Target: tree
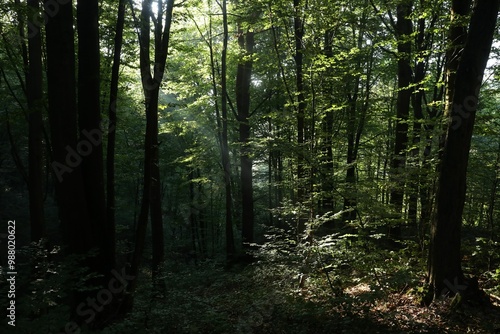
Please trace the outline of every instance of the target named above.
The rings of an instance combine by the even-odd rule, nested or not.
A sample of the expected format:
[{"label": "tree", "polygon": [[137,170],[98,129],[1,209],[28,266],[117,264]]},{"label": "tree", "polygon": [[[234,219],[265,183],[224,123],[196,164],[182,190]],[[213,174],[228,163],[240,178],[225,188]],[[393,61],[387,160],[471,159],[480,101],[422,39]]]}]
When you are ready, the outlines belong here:
[{"label": "tree", "polygon": [[250,88],[252,72],[254,40],[254,32],[248,27],[245,32],[240,21],[238,24],[238,42],[242,55],[237,67],[236,88],[236,99],[239,127],[239,138],[241,145],[240,161],[241,175],[242,211],[242,239],[244,247],[249,243],[254,242],[254,210],[252,161],[250,143],[251,130],[250,123]]},{"label": "tree", "polygon": [[107,277],[110,273],[114,260],[113,256],[114,252],[107,246],[112,239],[114,231],[109,230],[107,226],[104,180],[104,167],[102,145],[103,135],[102,131],[100,101],[100,57],[98,20],[99,10],[99,4],[97,0],[79,0],[77,4],[78,57],[78,124],[80,133],[79,142],[82,143],[86,141],[92,144],[88,152],[81,152],[82,158],[82,173],[86,200],[90,223],[90,228],[92,235],[92,244],[98,247],[100,253],[95,261],[96,271]]},{"label": "tree", "polygon": [[220,130],[221,132],[220,141],[221,148],[222,166],[224,174],[225,192],[225,217],[226,221],[225,225],[226,241],[226,254],[229,261],[233,258],[235,251],[233,225],[232,195],[231,176],[231,165],[229,153],[228,138],[228,112],[227,89],[227,55],[229,32],[228,34],[227,2],[226,0],[222,0],[221,7],[223,19],[223,44],[221,58],[221,126]]},{"label": "tree", "polygon": [[413,5],[412,1],[403,0],[397,6],[397,22],[395,28],[397,40],[397,66],[398,86],[396,108],[396,118],[394,149],[391,165],[392,188],[391,192],[390,203],[394,205],[395,217],[398,221],[389,233],[398,238],[401,234],[401,219],[403,204],[405,179],[404,172],[406,161],[406,153],[408,137],[408,120],[412,91],[410,86],[412,79],[412,70],[410,62],[412,44],[410,38],[413,31],[413,25],[410,17]]},{"label": "tree", "polygon": [[[142,5],[139,39],[140,49],[140,66],[143,91],[145,100],[146,128],[144,146],[144,164],[143,193],[140,213],[138,218],[135,245],[131,268],[131,274],[137,277],[141,258],[144,250],[149,212],[151,213],[152,239],[153,254],[152,258],[153,272],[153,280],[157,287],[161,289],[162,285],[159,274],[164,258],[164,240],[161,201],[161,193],[159,157],[158,124],[158,101],[160,88],[164,75],[170,39],[170,32],[173,14],[174,0],[167,0],[165,7],[162,0],[157,1],[159,15],[154,20],[154,63],[150,58],[151,40],[150,36],[151,22],[154,18],[151,0],[143,0]],[[136,287],[137,278],[130,284],[129,290],[133,292]]]},{"label": "tree", "polygon": [[485,68],[488,60],[496,24],[500,1],[496,0],[478,0],[470,21],[468,36],[461,56],[456,74],[453,96],[453,105],[449,120],[441,165],[437,195],[436,216],[432,223],[431,230],[431,241],[429,257],[429,281],[434,290],[435,299],[450,289],[454,295],[470,283],[465,279],[461,265],[461,229],[466,190],[466,175],[473,128],[478,104],[479,93]]},{"label": "tree", "polygon": [[33,19],[28,22],[28,54],[29,64],[27,76],[27,99],[29,111],[28,117],[29,127],[29,185],[30,207],[31,241],[39,241],[45,235],[43,192],[43,145],[42,141],[43,135],[42,102],[43,97],[42,76],[43,76],[42,55],[42,40],[40,30],[35,28],[33,20],[39,9],[39,2],[36,0],[28,0],[29,18]]},{"label": "tree", "polygon": [[[350,70],[346,76],[346,89],[347,101],[346,105],[347,113],[347,153],[346,164],[347,168],[345,177],[346,187],[344,198],[343,215],[344,222],[351,221],[356,219],[357,192],[356,185],[357,181],[356,172],[357,158],[359,153],[361,136],[363,132],[367,116],[370,100],[371,87],[372,83],[371,80],[374,60],[373,51],[373,46],[364,45],[367,38],[366,33],[368,21],[369,17],[365,8],[358,23],[354,25],[352,35],[357,37],[356,43],[354,49],[360,50],[367,49],[367,56],[359,51],[353,69]],[[367,8],[367,0],[364,7]],[[362,76],[366,78],[363,81]],[[366,72],[362,69],[366,68]]]},{"label": "tree", "polygon": [[305,119],[306,105],[303,69],[304,65],[304,55],[303,42],[305,26],[303,14],[304,10],[301,0],[294,0],[293,3],[294,15],[293,19],[294,25],[294,40],[295,50],[294,48],[296,94],[297,98],[296,104],[297,132],[297,143],[298,147],[297,164],[297,201],[304,201],[306,185],[304,183],[305,175],[304,160],[304,145],[306,140],[305,135]]},{"label": "tree", "polygon": [[48,108],[53,162],[51,164],[55,179],[55,187],[60,219],[64,237],[70,253],[86,253],[93,244],[82,173],[81,164],[81,156],[78,148],[76,99],[75,56],[73,29],[73,15],[72,1],[59,5],[59,13],[47,21],[46,28],[47,72],[48,94]]},{"label": "tree", "polygon": [[120,0],[118,6],[118,11],[114,44],[114,51],[111,77],[108,113],[109,120],[108,129],[108,136],[106,166],[106,181],[107,209],[106,214],[108,231],[104,231],[108,238],[106,244],[108,248],[108,252],[113,260],[115,257],[116,239],[115,234],[115,214],[116,210],[115,185],[115,156],[116,134],[117,114],[116,110],[117,106],[118,92],[120,60],[123,41],[123,33],[125,17],[125,0]]}]

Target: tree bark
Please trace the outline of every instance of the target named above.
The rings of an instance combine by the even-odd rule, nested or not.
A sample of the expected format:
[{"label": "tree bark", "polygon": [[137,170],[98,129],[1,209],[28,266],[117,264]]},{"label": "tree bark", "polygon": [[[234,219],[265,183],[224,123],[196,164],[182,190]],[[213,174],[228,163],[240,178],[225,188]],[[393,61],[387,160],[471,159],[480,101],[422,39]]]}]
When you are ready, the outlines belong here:
[{"label": "tree bark", "polygon": [[452,111],[452,102],[455,88],[456,72],[457,71],[460,59],[467,37],[467,24],[463,18],[470,14],[471,4],[472,0],[453,0],[451,6],[451,17],[450,28],[448,34],[449,47],[446,53],[446,71],[445,75],[446,85],[446,97],[445,114],[449,116]]},{"label": "tree bark", "polygon": [[[155,45],[153,69],[151,73],[150,44],[150,22],[152,15],[151,0],[143,0],[140,22],[140,68],[145,100],[146,128],[144,150],[144,160],[143,195],[140,212],[138,219],[134,253],[132,259],[130,274],[136,278],[129,285],[128,289],[131,295],[137,287],[137,277],[141,260],[145,245],[145,240],[149,211],[151,212],[152,237],[152,260],[153,280],[156,288],[162,290],[164,287],[159,274],[164,258],[164,240],[161,201],[161,191],[159,161],[158,123],[158,101],[160,86],[164,74],[170,39],[170,31],[173,14],[174,0],[167,0],[165,12],[163,6],[163,1],[158,1],[158,13],[165,13],[165,18],[160,14],[156,19],[154,30],[154,41]],[[130,297],[126,306],[129,311],[132,304],[132,297]]]},{"label": "tree bark", "polygon": [[[320,172],[319,174],[321,178],[321,191],[322,193],[320,206],[321,208],[320,213],[325,214],[334,210],[334,199],[333,195],[334,189],[334,182],[333,177],[334,173],[333,162],[333,149],[332,145],[334,114],[330,107],[328,106],[325,111],[325,115],[322,121],[321,127],[322,129],[322,140],[323,144],[321,148],[322,152],[322,158]],[[324,55],[329,59],[333,57],[333,49],[332,42],[334,34],[333,30],[327,29],[324,34]],[[325,82],[325,87],[324,94],[330,98],[329,106],[335,104],[332,98],[334,94],[332,79],[332,71],[329,67],[326,72],[327,76]],[[332,218],[322,225],[328,229],[334,228],[334,222]]]},{"label": "tree bark", "polygon": [[123,37],[123,33],[125,17],[125,10],[126,0],[120,0],[118,6],[118,13],[114,44],[114,50],[110,89],[110,98],[108,110],[109,123],[108,126],[106,170],[107,206],[106,214],[107,218],[107,230],[104,232],[109,238],[106,244],[105,254],[109,254],[110,258],[114,260],[116,256],[115,214],[115,145],[116,141],[117,107],[119,74],[120,61]]},{"label": "tree bark", "polygon": [[[343,221],[346,222],[356,219],[356,213],[355,208],[357,204],[357,187],[356,166],[361,136],[363,131],[369,103],[371,74],[373,61],[373,52],[371,51],[366,59],[367,63],[363,63],[362,54],[358,56],[354,71],[357,74],[353,77],[349,77],[347,97],[347,167],[345,180],[346,187],[343,210]],[[356,46],[359,50],[363,50],[363,41],[365,37],[366,19],[366,12],[364,12],[360,20],[360,24],[356,42]],[[366,66],[366,78],[365,87],[361,87],[361,73]],[[363,100],[359,103],[360,92],[364,94]],[[353,82],[352,88],[349,84]],[[353,30],[353,34],[357,33]]]},{"label": "tree bark", "polygon": [[[47,21],[46,28],[47,72],[49,116],[53,162],[52,166],[55,178],[55,188],[63,234],[70,253],[85,253],[90,249],[93,243],[82,175],[81,166],[82,157],[77,146],[77,122],[76,99],[75,56],[73,29],[73,10],[72,1],[60,5],[58,14]],[[44,6],[50,6],[50,1],[46,0]]]},{"label": "tree bark", "polygon": [[410,38],[413,28],[410,16],[412,12],[413,3],[406,0],[397,5],[397,21],[396,32],[398,41],[397,52],[398,59],[397,64],[398,87],[396,111],[395,141],[393,155],[391,162],[391,188],[390,203],[394,206],[396,223],[390,229],[390,235],[397,238],[401,235],[401,223],[404,193],[405,177],[404,171],[406,162],[406,153],[408,137],[408,118],[412,91],[410,86],[412,78],[412,71],[410,63],[411,49],[411,43]]},{"label": "tree bark", "polygon": [[221,102],[222,132],[221,137],[222,159],[225,187],[225,198],[226,222],[225,226],[226,240],[226,254],[228,260],[232,260],[235,252],[232,211],[232,197],[231,174],[231,166],[229,154],[228,139],[227,93],[227,55],[228,33],[227,6],[227,1],[223,0],[222,3],[223,27],[223,44],[221,60]]},{"label": "tree bark", "polygon": [[[302,15],[301,0],[293,0],[294,12],[294,29],[295,51],[294,57],[295,61],[297,105],[296,109],[297,115],[297,143],[298,147],[297,164],[297,201],[303,201],[305,196],[305,191],[306,187],[303,179],[305,175],[304,168],[304,158],[305,126],[305,114],[306,104],[304,92],[303,63],[303,47],[304,25]],[[299,231],[303,229],[300,227]]]},{"label": "tree bark", "polygon": [[78,122],[80,133],[79,143],[89,143],[89,147],[82,148],[82,172],[87,208],[89,215],[93,246],[98,247],[99,253],[95,261],[95,270],[106,277],[110,274],[114,260],[109,253],[107,245],[110,237],[103,232],[110,232],[107,226],[104,184],[104,167],[102,147],[103,134],[101,127],[100,104],[100,58],[98,22],[99,6],[98,0],[79,0],[77,6],[78,54]]},{"label": "tree bark", "polygon": [[484,72],[489,56],[496,24],[499,7],[499,0],[478,0],[470,22],[468,37],[462,54],[456,74],[453,98],[453,107],[450,115],[441,166],[437,197],[436,217],[431,226],[431,241],[429,257],[429,275],[430,283],[434,289],[435,298],[449,291],[454,294],[466,288],[464,276],[461,266],[461,224],[466,192],[466,176],[469,153],[480,88]]},{"label": "tree bark", "polygon": [[[343,217],[343,221],[346,222],[355,219],[355,211],[352,210],[357,204],[357,198],[355,194],[356,190],[356,167],[355,165],[357,153],[355,149],[356,121],[357,108],[359,92],[360,75],[358,75],[354,78],[354,86],[352,92],[348,92],[347,111],[347,162],[346,160],[347,167],[345,180],[346,184],[346,194],[344,198]],[[358,61],[357,70],[360,70],[360,61]]]},{"label": "tree bark", "polygon": [[250,138],[251,134],[250,119],[250,88],[253,62],[252,58],[254,43],[254,33],[250,31],[244,32],[240,24],[238,30],[238,43],[240,48],[243,52],[244,59],[240,60],[237,70],[236,87],[236,96],[239,126],[239,130],[241,149],[240,157],[241,173],[242,211],[242,238],[243,246],[246,247],[250,243],[254,242],[254,220],[253,177],[252,168],[253,160],[251,157]]},{"label": "tree bark", "polygon": [[42,60],[42,42],[40,30],[35,28],[35,23],[31,21],[39,10],[39,1],[35,0],[28,0],[28,54],[29,63],[27,77],[27,96],[29,112],[28,116],[29,128],[29,137],[28,141],[29,157],[29,191],[31,238],[31,242],[38,242],[45,234],[43,195],[43,145],[42,141],[43,135],[42,102],[43,93],[42,86],[43,81],[42,77],[43,73]]}]

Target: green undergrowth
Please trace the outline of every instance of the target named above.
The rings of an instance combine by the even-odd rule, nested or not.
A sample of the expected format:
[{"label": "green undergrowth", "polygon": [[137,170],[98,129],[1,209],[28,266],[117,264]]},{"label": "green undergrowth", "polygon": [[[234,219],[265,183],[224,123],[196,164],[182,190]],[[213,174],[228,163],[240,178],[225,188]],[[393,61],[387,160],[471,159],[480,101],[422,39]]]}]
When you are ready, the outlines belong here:
[{"label": "green undergrowth", "polygon": [[[365,333],[368,327],[371,333],[400,333],[401,329],[392,325],[379,309],[382,304],[391,303],[394,294],[405,294],[422,279],[422,262],[411,247],[395,250],[391,250],[380,247],[378,238],[366,238],[350,235],[330,235],[310,241],[297,241],[290,237],[274,238],[279,233],[270,233],[268,241],[254,254],[256,261],[248,266],[236,266],[230,271],[216,261],[205,261],[196,265],[192,263],[181,266],[177,263],[167,263],[164,269],[164,278],[168,289],[161,295],[151,293],[151,286],[144,286],[139,290],[134,311],[127,319],[108,328],[104,333],[232,333]],[[429,333],[437,330],[430,324]]]},{"label": "green undergrowth", "polygon": [[[164,277],[167,287],[164,294],[151,294],[151,286],[143,285],[138,292],[134,311],[124,320],[106,329],[103,333],[174,333],[184,334],[207,333],[267,333],[271,334],[318,333],[367,333],[367,329],[372,333],[488,333],[497,326],[497,308],[482,310],[465,305],[456,310],[451,307],[451,300],[438,301],[428,306],[424,306],[422,300],[425,295],[425,258],[416,242],[405,240],[397,244],[385,242],[385,236],[373,233],[348,234],[334,233],[319,237],[310,237],[297,238],[283,230],[273,230],[267,236],[267,242],[259,247],[253,255],[256,260],[250,265],[235,265],[229,271],[221,262],[207,261],[182,265],[174,261],[167,262],[164,269]],[[143,273],[143,280],[149,280],[148,273]],[[464,324],[463,319],[470,319]]]},{"label": "green undergrowth", "polygon": [[[89,327],[82,328],[81,333],[131,334],[136,333],[199,334],[208,333],[221,334],[248,333],[290,334],[298,333],[368,333],[408,333],[489,333],[500,327],[500,314],[495,304],[486,309],[465,303],[457,308],[451,307],[452,300],[440,300],[429,305],[423,301],[428,293],[425,283],[425,254],[420,253],[418,244],[409,240],[388,244],[384,235],[373,233],[334,233],[317,236],[305,235],[298,238],[284,230],[270,230],[266,242],[260,246],[254,245],[253,264],[235,264],[228,268],[222,260],[187,261],[182,258],[169,257],[162,271],[165,291],[158,293],[151,284],[151,273],[147,268],[141,271],[133,310],[125,317],[108,324],[106,329],[91,332]],[[68,320],[68,308],[63,306],[70,292],[85,286],[68,285],[80,271],[78,261],[57,266],[46,252],[34,247],[24,256],[34,259],[43,274],[31,281],[21,282],[23,291],[34,291],[30,294],[19,298],[19,333],[52,333]],[[487,292],[498,295],[500,283],[500,270],[488,270],[480,276],[482,286],[488,288]]]}]

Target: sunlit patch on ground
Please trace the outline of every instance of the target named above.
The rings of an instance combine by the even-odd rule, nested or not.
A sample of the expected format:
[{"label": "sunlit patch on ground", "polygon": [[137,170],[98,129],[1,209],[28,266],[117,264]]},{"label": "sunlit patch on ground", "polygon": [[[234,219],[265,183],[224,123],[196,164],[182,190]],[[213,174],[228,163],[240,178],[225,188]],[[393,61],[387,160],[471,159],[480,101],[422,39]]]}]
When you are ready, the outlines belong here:
[{"label": "sunlit patch on ground", "polygon": [[372,291],[369,285],[365,283],[360,283],[360,284],[347,288],[344,291],[344,293],[349,295],[353,297],[362,295],[363,294],[369,293]]}]

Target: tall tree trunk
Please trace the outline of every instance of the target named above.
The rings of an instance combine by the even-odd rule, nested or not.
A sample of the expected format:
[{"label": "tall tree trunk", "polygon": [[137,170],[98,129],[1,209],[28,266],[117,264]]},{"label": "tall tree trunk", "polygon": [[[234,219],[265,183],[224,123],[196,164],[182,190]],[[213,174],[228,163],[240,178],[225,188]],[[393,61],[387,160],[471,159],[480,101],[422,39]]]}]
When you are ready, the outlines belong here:
[{"label": "tall tree trunk", "polygon": [[[219,103],[219,91],[217,81],[217,71],[215,59],[215,54],[213,46],[212,21],[211,14],[209,20],[209,27],[207,43],[209,48],[211,71],[212,87],[216,117],[217,137],[221,155],[222,169],[225,187],[225,230],[226,252],[226,258],[228,262],[233,259],[235,250],[232,215],[232,201],[230,171],[231,172],[227,139],[227,90],[227,86],[226,73],[227,69],[226,62],[228,31],[227,24],[227,5],[225,1],[220,5],[223,13],[223,47],[221,59],[222,60],[221,79],[221,107]],[[218,234],[219,230],[215,231],[214,223],[212,220],[212,253],[215,249],[215,241],[218,240]],[[211,213],[213,210],[213,191],[211,197]],[[210,216],[214,217],[213,212]]]},{"label": "tall tree trunk", "polygon": [[413,5],[411,1],[403,0],[397,7],[397,28],[396,32],[398,41],[397,52],[398,59],[397,63],[398,83],[397,104],[395,134],[395,141],[393,155],[391,162],[391,189],[390,203],[394,206],[396,223],[390,231],[390,236],[399,237],[401,234],[401,225],[405,180],[405,176],[404,172],[406,161],[406,153],[408,137],[408,118],[412,91],[410,86],[412,78],[412,70],[410,65],[411,49],[411,44],[410,37],[412,33],[412,22],[410,17]]},{"label": "tall tree trunk", "polygon": [[244,58],[240,60],[237,71],[236,84],[236,96],[241,148],[240,160],[241,170],[242,215],[242,238],[243,246],[245,247],[254,242],[254,215],[253,182],[251,150],[249,141],[251,133],[250,120],[250,89],[253,61],[252,57],[254,45],[254,33],[251,31],[244,32],[239,23],[238,32],[238,44],[243,53]]},{"label": "tall tree trunk", "polygon": [[[27,77],[27,96],[29,112],[28,116],[29,128],[29,137],[28,141],[29,157],[29,190],[31,241],[36,242],[40,240],[45,233],[43,198],[43,146],[42,139],[43,135],[42,102],[42,76],[43,72],[42,61],[42,43],[40,29],[29,31],[36,26],[33,21],[28,21],[28,55],[29,61]],[[39,0],[28,0],[28,20],[34,20],[36,14],[39,10]]]},{"label": "tall tree trunk", "polygon": [[478,0],[470,22],[468,37],[462,54],[456,74],[454,92],[452,102],[453,107],[449,116],[449,122],[442,160],[437,197],[436,217],[431,226],[431,241],[429,257],[429,275],[430,283],[434,289],[435,298],[450,290],[453,295],[467,287],[461,267],[461,224],[466,192],[466,173],[473,129],[478,102],[479,92],[485,68],[488,60],[496,24],[499,7],[499,0]]},{"label": "tall tree trunk", "polygon": [[[357,199],[355,194],[356,190],[356,168],[355,164],[357,152],[355,152],[356,119],[359,88],[360,81],[360,77],[358,74],[354,80],[354,84],[353,91],[348,93],[347,112],[347,167],[345,180],[346,184],[346,194],[344,198],[343,219],[346,222],[355,219],[355,211],[352,210],[357,204]],[[360,61],[358,61],[357,70],[359,70],[360,65]]]},{"label": "tall tree trunk", "polygon": [[[347,105],[347,167],[345,180],[346,187],[343,210],[344,210],[343,221],[351,221],[356,219],[356,211],[354,210],[357,204],[357,192],[356,163],[361,135],[363,131],[367,111],[369,102],[371,73],[373,61],[373,51],[370,51],[370,55],[366,58],[367,63],[363,64],[363,55],[358,55],[354,70],[355,76],[348,78]],[[364,11],[360,20],[357,35],[356,47],[360,50],[364,49],[363,42],[365,37],[366,19],[366,11]],[[361,73],[366,66],[366,86],[361,88]],[[360,91],[365,94],[363,101],[359,104]],[[353,36],[357,34],[353,27]],[[351,82],[354,82],[351,88]]]},{"label": "tall tree trunk", "polygon": [[158,122],[158,108],[159,87],[152,90],[148,100],[150,105],[146,107],[146,116],[148,125],[147,128],[151,137],[150,141],[151,159],[149,168],[151,169],[150,190],[150,206],[152,235],[152,255],[153,279],[157,280],[161,279],[160,271],[162,263],[164,262],[164,238],[161,203],[161,190],[159,160]]},{"label": "tall tree trunk", "polygon": [[221,102],[222,132],[221,137],[222,159],[225,187],[225,197],[226,223],[225,227],[226,237],[226,247],[227,259],[230,260],[233,258],[235,251],[232,210],[232,198],[231,175],[231,167],[228,143],[228,123],[227,100],[227,55],[228,33],[227,6],[227,1],[223,0],[222,3],[223,27],[223,44],[221,60]]},{"label": "tall tree trunk", "polygon": [[[294,29],[295,51],[294,57],[295,61],[297,105],[296,109],[297,115],[297,142],[298,146],[297,165],[297,201],[304,201],[305,193],[306,186],[303,179],[305,177],[304,166],[305,132],[305,114],[306,104],[304,92],[303,63],[303,47],[304,25],[302,15],[301,0],[293,0],[294,12]],[[299,230],[303,230],[300,227]]]},{"label": "tall tree trunk", "polygon": [[115,216],[115,154],[116,132],[117,114],[116,110],[117,106],[119,73],[120,61],[123,37],[123,33],[125,17],[125,10],[126,0],[119,0],[118,13],[114,43],[114,50],[112,70],[111,74],[110,93],[110,98],[108,110],[109,123],[108,128],[106,170],[107,194],[107,230],[103,232],[110,238],[106,244],[105,253],[110,255],[110,260],[115,259],[116,255]]},{"label": "tall tree trunk", "polygon": [[[76,84],[75,73],[75,55],[73,29],[73,10],[72,1],[59,5],[59,13],[47,21],[46,28],[47,70],[48,92],[49,115],[53,162],[51,163],[56,181],[55,187],[60,219],[66,244],[70,253],[86,253],[93,245],[81,167],[82,158],[77,140]],[[44,4],[50,7],[49,0]]]},{"label": "tall tree trunk", "polygon": [[[323,214],[334,211],[334,201],[333,199],[334,185],[333,152],[332,142],[333,130],[333,126],[334,116],[331,107],[327,107],[321,126],[322,140],[323,144],[321,148],[322,152],[322,158],[320,171],[321,183],[321,191],[322,193],[320,206],[321,208],[320,213]],[[324,54],[329,59],[333,57],[333,51],[332,42],[334,34],[332,30],[328,29],[324,34]],[[330,98],[330,104],[335,103],[332,99],[333,93],[333,85],[331,75],[331,70],[330,68],[326,71],[327,77],[325,81],[325,87],[324,94]],[[333,219],[327,221],[323,226],[327,228],[332,228],[334,224]]]},{"label": "tall tree trunk", "polygon": [[[410,170],[408,202],[408,221],[412,227],[418,228],[418,203],[420,184],[420,178],[423,171],[420,167],[420,145],[424,118],[423,109],[424,95],[425,93],[423,85],[426,71],[426,64],[424,61],[427,50],[425,43],[425,18],[419,18],[417,28],[418,30],[415,41],[415,46],[418,58],[415,66],[414,75],[414,82],[415,86],[412,98],[413,113],[412,138],[412,147],[410,151]],[[423,236],[418,234],[421,241]],[[420,0],[421,6],[424,0]]]},{"label": "tall tree trunk", "polygon": [[[152,15],[152,0],[144,0],[142,4],[139,41],[140,45],[140,63],[141,77],[145,98],[146,128],[144,150],[144,162],[143,195],[140,212],[138,219],[134,253],[132,259],[130,272],[135,278],[130,284],[128,289],[130,296],[126,303],[127,312],[132,307],[132,294],[136,289],[138,272],[145,245],[145,241],[149,211],[151,211],[152,239],[152,246],[153,250],[152,259],[153,280],[156,288],[163,289],[164,287],[159,274],[164,257],[164,240],[161,203],[161,191],[159,161],[158,123],[158,101],[160,85],[163,79],[170,40],[170,31],[173,13],[174,0],[167,0],[165,9],[162,0],[158,1],[158,13],[163,13],[156,18],[154,30],[154,41],[155,47],[153,63],[150,58],[150,22]],[[153,64],[153,73],[150,71]]]},{"label": "tall tree trunk", "polygon": [[[188,173],[189,189],[189,204],[190,202],[189,218],[191,234],[191,241],[192,245],[191,249],[194,255],[196,254],[197,248],[196,243],[197,245],[197,232],[198,226],[197,221],[198,215],[197,217],[196,206],[195,186],[194,182],[195,178],[195,173],[193,169]],[[201,242],[200,244],[200,255],[201,253]]]},{"label": "tall tree trunk", "polygon": [[[435,128],[434,124],[437,124],[438,111],[438,107],[434,106],[428,107],[427,110],[430,122],[425,128],[425,138],[426,142],[423,154],[422,165],[420,175],[420,206],[421,204],[419,229],[420,239],[420,246],[423,251],[425,248],[425,237],[431,222],[431,217],[433,209],[435,196],[436,173],[433,172],[432,157],[431,153],[433,141],[431,136],[435,133]],[[438,57],[436,66],[437,70],[434,81],[436,84],[434,88],[432,101],[443,101],[444,87],[436,87],[438,82],[442,80],[442,71],[444,70],[443,61],[443,57]]]},{"label": "tall tree trunk", "polygon": [[79,0],[77,6],[78,54],[78,122],[80,133],[79,143],[89,143],[88,147],[82,148],[82,172],[87,206],[91,226],[93,246],[98,247],[99,253],[94,264],[96,271],[105,276],[109,275],[114,261],[105,251],[107,249],[108,235],[103,234],[107,230],[106,209],[104,186],[104,168],[102,146],[103,134],[101,128],[100,103],[100,56],[98,22],[99,5],[97,0]]}]

